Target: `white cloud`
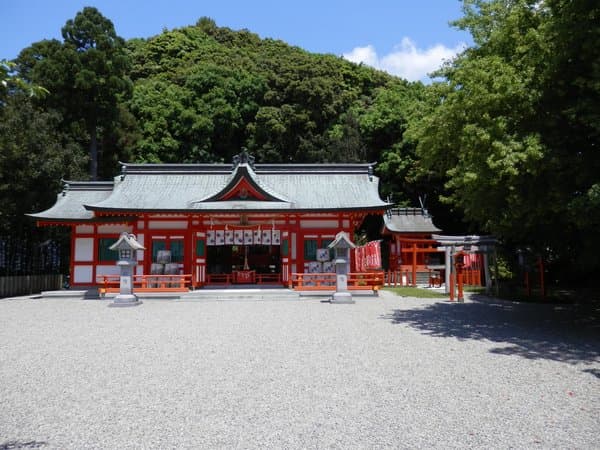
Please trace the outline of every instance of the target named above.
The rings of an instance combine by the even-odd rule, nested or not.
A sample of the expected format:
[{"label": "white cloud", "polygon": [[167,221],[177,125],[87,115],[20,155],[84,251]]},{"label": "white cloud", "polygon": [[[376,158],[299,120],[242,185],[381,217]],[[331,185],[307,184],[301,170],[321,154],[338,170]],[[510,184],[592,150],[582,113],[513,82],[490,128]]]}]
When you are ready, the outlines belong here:
[{"label": "white cloud", "polygon": [[376,49],[371,45],[363,47],[357,47],[348,53],[344,53],[343,57],[348,60],[357,63],[362,63],[406,79],[412,81],[420,80],[424,81],[428,80],[427,74],[441,67],[444,61],[449,60],[465,49],[466,45],[462,43],[453,48],[449,48],[441,44],[438,44],[425,50],[418,48],[414,42],[408,37],[404,37],[399,45],[395,46],[393,51],[386,55],[378,56]]},{"label": "white cloud", "polygon": [[375,48],[370,45],[364,47],[357,47],[353,49],[350,53],[344,53],[343,57],[348,60],[355,63],[363,63],[370,66],[374,67],[378,67],[379,63]]}]

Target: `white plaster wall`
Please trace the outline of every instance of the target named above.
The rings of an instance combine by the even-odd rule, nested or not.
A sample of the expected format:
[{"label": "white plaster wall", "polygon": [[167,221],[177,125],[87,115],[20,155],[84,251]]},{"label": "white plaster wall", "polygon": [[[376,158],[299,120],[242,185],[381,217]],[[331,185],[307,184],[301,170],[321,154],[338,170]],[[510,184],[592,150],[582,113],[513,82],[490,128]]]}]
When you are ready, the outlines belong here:
[{"label": "white plaster wall", "polygon": [[74,258],[75,262],[79,262],[83,261],[85,262],[89,261],[93,261],[93,252],[94,238],[76,238],[75,243]]},{"label": "white plaster wall", "polygon": [[98,226],[98,233],[103,234],[119,234],[125,232],[132,233],[132,226],[128,226],[121,224],[105,224]]},{"label": "white plaster wall", "polygon": [[79,234],[92,234],[94,230],[94,227],[91,225],[80,225],[76,226],[76,233]]},{"label": "white plaster wall", "polygon": [[93,283],[92,276],[92,266],[86,266],[74,266],[74,278],[73,283]]},{"label": "white plaster wall", "polygon": [[152,220],[154,221],[149,221],[148,226],[149,229],[187,229],[188,225],[188,221],[156,221]]},{"label": "white plaster wall", "polygon": [[307,229],[314,228],[337,228],[339,225],[337,220],[301,220],[300,223],[301,228]]},{"label": "white plaster wall", "polygon": [[[137,241],[142,245],[144,245],[145,237],[146,236],[142,233],[140,233],[136,235],[136,237]],[[137,260],[139,261],[143,261],[144,259],[144,250],[138,250],[137,253]]]},{"label": "white plaster wall", "polygon": [[100,265],[96,267],[96,275],[97,277],[105,275],[116,275],[120,274],[119,267],[115,265]]}]

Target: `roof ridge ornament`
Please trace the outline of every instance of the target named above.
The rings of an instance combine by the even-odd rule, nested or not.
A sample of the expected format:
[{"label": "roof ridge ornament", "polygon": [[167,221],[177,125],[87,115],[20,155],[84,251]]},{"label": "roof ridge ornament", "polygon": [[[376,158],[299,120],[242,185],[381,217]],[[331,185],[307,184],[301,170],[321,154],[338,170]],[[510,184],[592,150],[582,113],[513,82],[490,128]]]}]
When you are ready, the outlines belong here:
[{"label": "roof ridge ornament", "polygon": [[233,170],[241,164],[245,164],[249,165],[253,170],[254,168],[255,157],[249,154],[247,147],[242,147],[239,154],[233,156],[232,160]]}]

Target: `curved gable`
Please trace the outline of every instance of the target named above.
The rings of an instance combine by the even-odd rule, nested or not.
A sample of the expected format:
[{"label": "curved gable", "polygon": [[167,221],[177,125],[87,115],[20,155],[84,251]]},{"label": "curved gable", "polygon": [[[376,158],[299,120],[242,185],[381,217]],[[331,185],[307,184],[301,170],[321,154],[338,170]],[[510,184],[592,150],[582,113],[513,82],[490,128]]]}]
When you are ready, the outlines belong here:
[{"label": "curved gable", "polygon": [[229,182],[221,190],[214,194],[201,200],[195,201],[190,203],[198,203],[237,200],[242,201],[285,202],[290,202],[286,198],[263,185],[258,181],[255,173],[249,164],[239,164],[235,169]]}]

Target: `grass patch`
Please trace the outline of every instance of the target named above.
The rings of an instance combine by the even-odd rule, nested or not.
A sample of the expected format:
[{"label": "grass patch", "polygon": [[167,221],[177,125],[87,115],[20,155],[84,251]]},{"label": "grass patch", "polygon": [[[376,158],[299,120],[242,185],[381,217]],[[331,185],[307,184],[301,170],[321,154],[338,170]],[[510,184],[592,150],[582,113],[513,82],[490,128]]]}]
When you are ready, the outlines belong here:
[{"label": "grass patch", "polygon": [[479,286],[464,286],[464,292],[474,293],[479,294],[484,294],[486,289],[485,287]]},{"label": "grass patch", "polygon": [[447,298],[448,296],[442,293],[426,289],[413,287],[386,287],[385,290],[393,293],[399,296],[407,297],[426,298]]}]

